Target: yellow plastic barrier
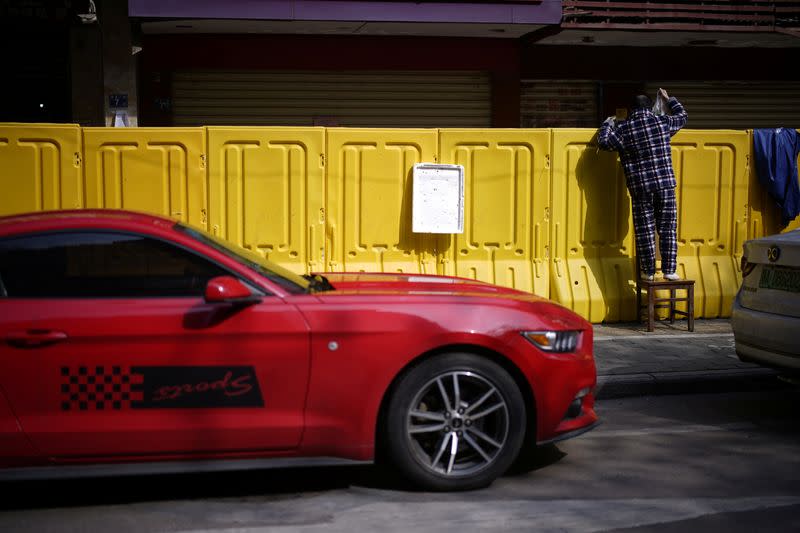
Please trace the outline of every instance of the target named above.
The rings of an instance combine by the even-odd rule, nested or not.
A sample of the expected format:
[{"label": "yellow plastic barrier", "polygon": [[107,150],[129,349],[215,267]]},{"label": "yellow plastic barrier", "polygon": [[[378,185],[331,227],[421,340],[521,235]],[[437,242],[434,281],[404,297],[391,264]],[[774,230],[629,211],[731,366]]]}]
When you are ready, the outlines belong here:
[{"label": "yellow plastic barrier", "polygon": [[631,320],[636,318],[634,274],[635,248],[630,203],[622,170],[618,164],[616,154],[599,150],[596,141],[596,130],[582,129],[559,129],[552,132],[552,225],[551,242],[552,268],[550,297],[593,322]]},{"label": "yellow plastic barrier", "polygon": [[86,208],[117,208],[148,212],[164,215],[206,228],[206,209],[207,201],[205,159],[205,132],[203,128],[83,128],[84,146]]},{"label": "yellow plastic barrier", "polygon": [[[748,238],[785,232],[800,228],[800,216],[784,227],[781,223],[781,213],[775,201],[770,197],[765,188],[760,185],[752,155],[748,155],[750,167],[748,214],[749,227]],[[752,131],[748,130],[750,137],[750,146],[752,146]],[[798,166],[800,166],[800,156],[798,156]]]},{"label": "yellow plastic barrier", "polygon": [[469,130],[445,129],[440,132],[440,162],[463,165],[465,170],[464,233],[454,235],[452,248],[444,254],[446,274],[477,279],[511,287],[545,296],[549,295],[549,263],[548,259],[550,174],[550,131],[513,129]]},{"label": "yellow plastic barrier", "polygon": [[[598,151],[595,130],[560,130],[553,130],[553,285],[550,296],[594,322],[636,319],[635,292],[635,244],[629,198],[616,154]],[[729,316],[732,301],[740,281],[737,256],[747,235],[746,210],[749,175],[746,159],[750,149],[748,132],[732,131],[681,131],[673,139],[673,164],[677,178],[678,218],[678,274],[695,281],[695,316],[709,318]]]},{"label": "yellow plastic barrier", "polygon": [[213,233],[254,251],[299,273],[324,270],[325,260],[325,223],[323,206],[324,174],[323,150],[325,130],[321,128],[241,127],[207,127],[209,192],[208,199],[208,229]]},{"label": "yellow plastic barrier", "polygon": [[82,208],[83,204],[81,184],[82,171],[81,160],[81,129],[76,125],[12,124],[0,124],[0,216],[33,211]]},{"label": "yellow plastic barrier", "polygon": [[437,268],[438,257],[449,247],[450,235],[412,234],[411,225],[412,172],[414,163],[435,162],[437,151],[437,130],[397,129],[393,130],[345,128],[333,128],[327,130],[327,230],[329,259],[328,268],[335,271],[369,271],[437,274],[441,271]]},{"label": "yellow plastic barrier", "polygon": [[[234,127],[109,129],[59,125],[0,124],[0,215],[41,210],[90,207],[124,208],[158,213],[195,224],[297,271],[392,271],[457,275],[509,286],[553,298],[594,322],[635,320],[635,248],[629,197],[617,155],[597,149],[594,129],[523,130],[397,129]],[[741,278],[739,266],[744,240],[800,227],[800,219],[780,229],[778,209],[759,185],[752,162],[752,131],[684,130],[673,139],[673,159],[678,185],[678,273],[695,281],[696,317],[727,317]],[[416,234],[411,231],[412,165],[424,162],[458,163],[465,167],[465,226],[463,234]]]},{"label": "yellow plastic barrier", "polygon": [[[800,228],[800,216],[798,216],[785,227],[780,231],[785,232]],[[798,154],[797,164],[798,162],[798,168],[800,168],[800,154]],[[798,180],[800,181],[800,176],[798,176]],[[799,134],[800,130],[797,130]]]},{"label": "yellow plastic barrier", "polygon": [[741,281],[739,262],[743,244],[747,237],[747,210],[750,173],[747,162],[752,144],[748,132],[727,130],[701,131],[683,130],[673,138],[673,164],[678,182],[677,189],[678,207],[678,273],[689,279],[695,279],[695,316],[705,318],[730,317],[732,303]]}]

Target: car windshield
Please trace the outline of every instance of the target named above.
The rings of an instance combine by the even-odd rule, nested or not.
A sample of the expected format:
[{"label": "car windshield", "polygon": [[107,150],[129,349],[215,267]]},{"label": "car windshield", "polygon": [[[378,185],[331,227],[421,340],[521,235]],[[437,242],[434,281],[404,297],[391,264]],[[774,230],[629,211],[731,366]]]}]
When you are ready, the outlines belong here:
[{"label": "car windshield", "polygon": [[236,245],[199,229],[177,222],[174,228],[211,247],[243,265],[256,271],[282,287],[292,293],[299,293],[312,292],[314,288],[314,282],[268,260],[256,253]]}]

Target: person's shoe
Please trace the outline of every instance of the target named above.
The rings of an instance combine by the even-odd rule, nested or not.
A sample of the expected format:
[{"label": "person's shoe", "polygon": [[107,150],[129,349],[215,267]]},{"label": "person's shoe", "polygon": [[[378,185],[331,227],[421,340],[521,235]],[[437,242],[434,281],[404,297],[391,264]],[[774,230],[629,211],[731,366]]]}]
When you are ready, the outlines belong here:
[{"label": "person's shoe", "polygon": [[654,279],[654,275],[652,274],[640,273],[640,279],[643,281],[653,281]]},{"label": "person's shoe", "polygon": [[676,273],[665,273],[663,276],[665,280],[672,281],[676,281],[681,279],[679,275]]}]

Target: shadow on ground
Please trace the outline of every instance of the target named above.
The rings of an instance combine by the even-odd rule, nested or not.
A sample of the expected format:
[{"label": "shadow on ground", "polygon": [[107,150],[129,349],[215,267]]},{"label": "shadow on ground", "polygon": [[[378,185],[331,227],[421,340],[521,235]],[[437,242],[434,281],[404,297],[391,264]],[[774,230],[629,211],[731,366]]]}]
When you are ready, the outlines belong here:
[{"label": "shadow on ground", "polygon": [[254,495],[281,497],[288,497],[300,492],[322,492],[345,488],[353,485],[363,484],[376,477],[376,467],[366,466],[292,468],[227,472],[68,479],[51,481],[33,481],[5,482],[0,485],[5,496],[0,504],[1,509],[68,507],[91,505],[125,504],[150,501],[173,500],[187,500],[211,498],[236,498]]},{"label": "shadow on ground", "polygon": [[[258,497],[273,500],[296,498],[300,495],[341,490],[357,487],[388,491],[423,492],[405,481],[388,468],[376,465],[359,466],[315,467],[255,470],[235,472],[155,475],[5,482],[0,483],[4,496],[0,501],[0,510],[74,507],[125,504],[169,500],[185,500]],[[522,455],[506,475],[513,476],[525,474],[552,464],[566,456],[552,444]]]}]

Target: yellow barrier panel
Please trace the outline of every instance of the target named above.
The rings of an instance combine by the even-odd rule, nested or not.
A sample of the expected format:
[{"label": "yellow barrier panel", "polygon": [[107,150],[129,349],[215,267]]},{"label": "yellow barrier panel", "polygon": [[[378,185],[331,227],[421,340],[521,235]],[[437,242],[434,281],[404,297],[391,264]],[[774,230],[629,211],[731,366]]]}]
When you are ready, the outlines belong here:
[{"label": "yellow barrier panel", "polygon": [[701,131],[683,130],[673,138],[673,164],[678,182],[676,193],[678,200],[678,273],[689,279],[695,279],[695,316],[703,318],[730,317],[732,303],[741,281],[739,262],[744,241],[747,237],[747,213],[749,172],[747,161],[752,145],[748,132],[728,130]]},{"label": "yellow barrier panel", "polygon": [[[800,228],[800,216],[797,216],[792,222],[791,221],[783,231],[789,231]],[[798,158],[797,160],[799,170],[800,168],[800,154],[798,154]],[[798,180],[800,183],[800,175],[798,175]],[[800,130],[797,130],[799,134]]]},{"label": "yellow barrier panel", "polygon": [[[0,214],[80,207],[124,208],[163,214],[198,225],[299,272],[333,270],[441,273],[480,279],[554,298],[593,322],[636,319],[634,283],[635,253],[630,201],[616,154],[597,150],[594,130],[479,130],[304,128],[84,128],[72,125],[0,124]],[[744,240],[800,227],[800,218],[780,229],[778,210],[758,182],[752,162],[752,131],[684,130],[673,139],[673,161],[678,182],[678,274],[697,281],[695,291],[696,317],[727,317],[740,282],[739,262]],[[465,165],[465,233],[458,235],[414,234],[411,230],[412,167],[416,163],[437,161]]]},{"label": "yellow barrier panel", "polygon": [[552,262],[551,283],[551,298],[574,310],[592,322],[634,320],[636,316],[634,273],[635,245],[630,203],[622,170],[614,153],[598,150],[595,130],[583,129],[553,129],[552,154],[552,222],[551,245]]},{"label": "yellow barrier panel", "polygon": [[[782,226],[781,211],[775,200],[770,197],[766,190],[760,183],[757,173],[753,154],[748,156],[750,167],[748,214],[749,225],[748,230],[748,238],[753,238],[785,232],[800,228],[800,216],[797,217],[786,226]],[[753,130],[748,130],[750,146],[753,147]],[[800,166],[800,156],[798,156],[798,166]]]},{"label": "yellow barrier panel", "polygon": [[375,271],[437,274],[437,258],[449,245],[450,235],[414,234],[411,230],[412,171],[414,163],[435,162],[437,151],[437,131],[433,129],[397,129],[393,130],[345,128],[332,128],[327,131],[327,229],[329,257],[328,268],[335,271]]},{"label": "yellow barrier panel", "polygon": [[440,159],[442,163],[463,165],[465,169],[465,198],[464,233],[454,236],[454,248],[446,254],[445,273],[482,280],[531,292],[544,296],[549,295],[549,263],[548,259],[550,174],[549,164],[550,150],[550,130],[493,129],[489,130],[463,130],[447,129],[440,132]]},{"label": "yellow barrier panel", "polygon": [[[625,186],[624,177],[615,154],[597,151],[595,130],[560,130],[553,130],[553,287],[550,296],[593,322],[636,319],[635,294],[635,244],[629,198]],[[695,316],[709,318],[729,316],[732,302],[739,285],[738,256],[747,233],[746,214],[748,171],[749,137],[745,131],[683,131],[673,138],[673,164],[677,177],[678,221],[678,273],[683,277],[696,280],[695,295]]]},{"label": "yellow barrier panel", "polygon": [[207,131],[209,162],[209,199],[208,228],[213,233],[254,251],[298,273],[324,270],[324,228],[323,193],[324,181],[323,154],[325,129],[321,128],[239,127],[208,127]]},{"label": "yellow barrier panel", "polygon": [[81,145],[80,128],[76,125],[14,124],[0,124],[0,210],[0,215],[46,210],[81,208],[83,202],[81,186]]},{"label": "yellow barrier panel", "polygon": [[[785,227],[780,231],[785,232],[800,228],[800,215],[799,215]],[[798,160],[797,158],[798,168],[800,168],[800,154],[798,154]],[[799,174],[798,179],[800,183],[800,176]],[[797,130],[799,134],[800,130]]]},{"label": "yellow barrier panel", "polygon": [[205,135],[203,128],[83,128],[84,143],[86,207],[127,209],[163,215],[206,228]]}]

